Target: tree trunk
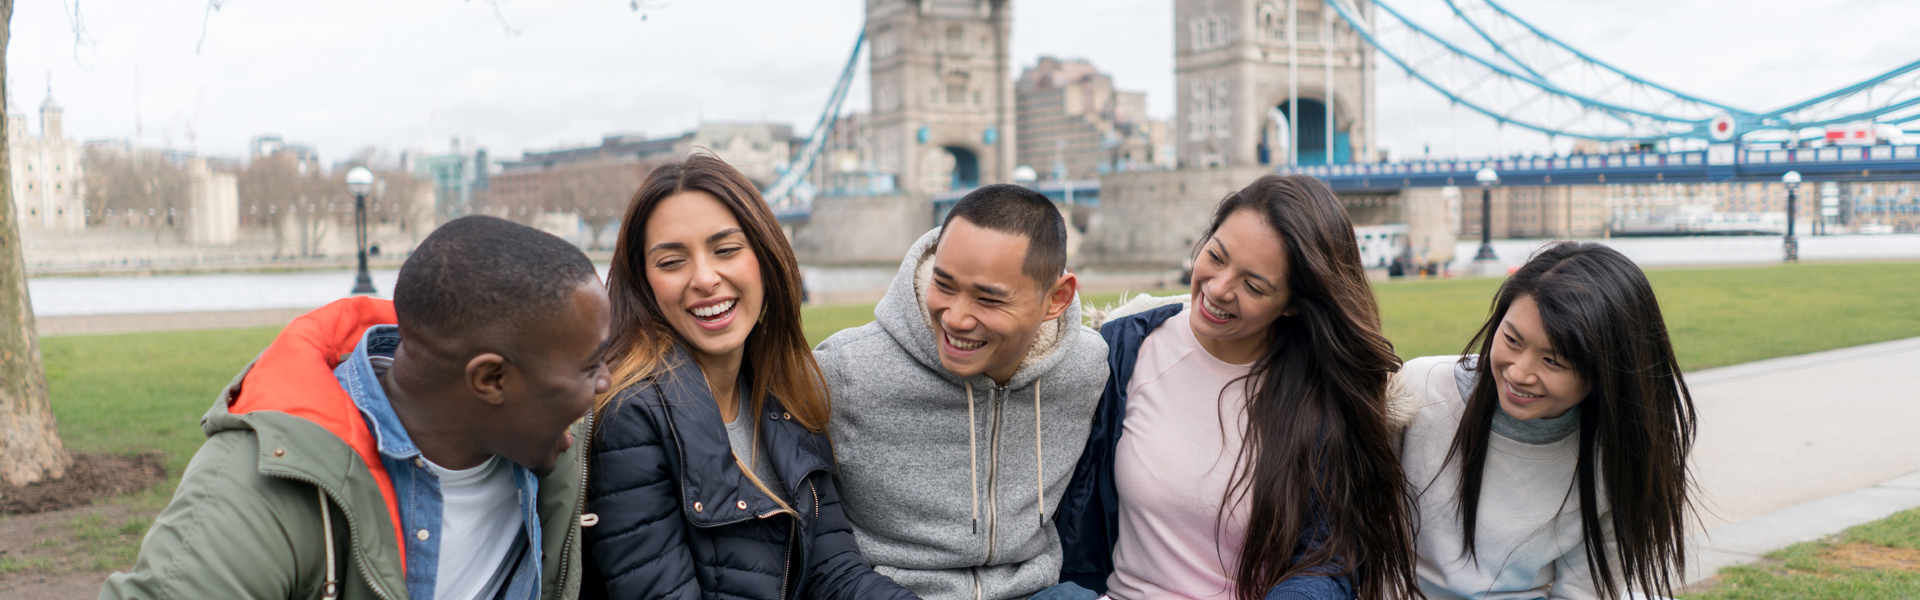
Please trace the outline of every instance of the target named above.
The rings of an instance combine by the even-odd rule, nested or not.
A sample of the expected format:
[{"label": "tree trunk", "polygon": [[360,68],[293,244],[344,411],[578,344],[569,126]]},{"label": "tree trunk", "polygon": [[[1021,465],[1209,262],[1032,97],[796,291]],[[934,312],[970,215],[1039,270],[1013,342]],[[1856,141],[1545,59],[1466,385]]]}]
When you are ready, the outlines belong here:
[{"label": "tree trunk", "polygon": [[[45,479],[57,479],[64,476],[71,459],[59,438],[50,405],[37,339],[35,320],[28,293],[23,253],[8,169],[10,149],[0,142],[0,487],[21,486]],[[0,99],[6,95],[4,55],[8,39],[13,0],[0,0]],[[0,123],[0,140],[7,138],[4,123]]]}]

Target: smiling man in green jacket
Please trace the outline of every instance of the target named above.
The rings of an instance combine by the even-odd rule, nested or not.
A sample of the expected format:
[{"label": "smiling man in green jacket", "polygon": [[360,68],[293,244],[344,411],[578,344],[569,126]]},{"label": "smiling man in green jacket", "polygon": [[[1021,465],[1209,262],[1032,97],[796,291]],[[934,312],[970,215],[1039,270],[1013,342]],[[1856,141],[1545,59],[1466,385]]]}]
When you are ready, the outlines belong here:
[{"label": "smiling man in green jacket", "polygon": [[590,400],[609,385],[603,359],[610,326],[608,300],[592,264],[576,248],[546,233],[491,217],[468,217],[447,223],[426,239],[402,267],[392,303],[372,298],[344,299],[296,319],[220,396],[201,424],[209,439],[189,464],[172,501],[151,526],[134,569],[109,576],[100,598],[357,598],[439,600],[574,598],[579,587],[579,531],[584,478],[581,447],[591,438]]}]

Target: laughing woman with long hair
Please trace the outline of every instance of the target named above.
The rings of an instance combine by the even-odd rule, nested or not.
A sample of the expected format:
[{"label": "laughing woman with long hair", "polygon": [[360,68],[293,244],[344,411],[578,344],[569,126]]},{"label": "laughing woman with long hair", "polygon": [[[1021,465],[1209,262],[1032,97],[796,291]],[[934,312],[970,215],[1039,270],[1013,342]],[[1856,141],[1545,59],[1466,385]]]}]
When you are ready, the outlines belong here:
[{"label": "laughing woman with long hair", "polygon": [[656,167],[634,197],[623,221],[608,280],[613,322],[607,363],[612,369],[612,390],[598,400],[592,415],[600,427],[592,439],[584,521],[583,597],[718,599],[866,598],[913,599],[913,594],[873,571],[859,555],[832,478],[833,454],[825,430],[830,412],[825,383],[803,336],[800,312],[801,281],[796,258],[768,205],[744,175],[711,154],[697,153],[684,160]]},{"label": "laughing woman with long hair", "polygon": [[[1387,406],[1389,378],[1401,365],[1384,334],[1347,213],[1329,188],[1311,177],[1267,175],[1219,203],[1197,250],[1188,301],[1112,319],[1103,326],[1112,373],[1057,522],[1065,552],[1063,581],[1117,598],[1321,599],[1357,597],[1370,600],[1405,597],[1414,588],[1410,500],[1393,446]],[[1092,596],[1069,589],[1051,597]]]},{"label": "laughing woman with long hair", "polygon": [[1419,407],[1403,441],[1402,460],[1419,507],[1418,574],[1421,589],[1429,599],[1466,598],[1501,600],[1621,598],[1626,591],[1671,597],[1673,576],[1685,570],[1684,535],[1691,508],[1687,462],[1695,431],[1695,413],[1653,291],[1641,271],[1619,252],[1596,243],[1563,242],[1543,249],[1501,285],[1490,314],[1463,357],[1425,357],[1408,362],[1401,375]]}]

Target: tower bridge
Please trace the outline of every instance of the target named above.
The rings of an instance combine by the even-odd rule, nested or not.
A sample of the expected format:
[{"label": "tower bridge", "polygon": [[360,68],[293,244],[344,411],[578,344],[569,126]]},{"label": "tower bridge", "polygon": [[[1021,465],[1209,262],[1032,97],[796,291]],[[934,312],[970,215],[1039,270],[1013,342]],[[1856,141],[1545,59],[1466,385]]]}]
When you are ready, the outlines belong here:
[{"label": "tower bridge", "polygon": [[[1920,61],[1771,110],[1753,110],[1701,98],[1645,79],[1568,45],[1491,0],[1174,0],[1175,140],[1179,169],[1104,174],[1094,181],[1037,183],[1067,211],[1099,214],[1074,221],[1087,229],[1076,260],[1082,264],[1178,264],[1216,201],[1266,172],[1299,173],[1321,178],[1343,196],[1357,225],[1433,220],[1481,167],[1500,173],[1503,197],[1541,207],[1533,218],[1509,208],[1507,234],[1551,233],[1545,207],[1560,203],[1564,236],[1577,232],[1574,214],[1592,222],[1605,221],[1602,198],[1625,194],[1615,186],[1759,184],[1796,170],[1810,182],[1920,181],[1920,145],[1890,145],[1799,148],[1800,142],[1842,123],[1897,129],[1920,125]],[[797,252],[810,262],[891,262],[953,202],[977,185],[1010,181],[1015,169],[1015,106],[1010,58],[1011,0],[868,0],[865,26],[809,142],[766,196],[791,230]],[[1458,108],[1508,127],[1609,147],[1656,150],[1555,156],[1380,162],[1375,84],[1383,69],[1428,88]],[[873,163],[861,187],[826,186],[815,164],[834,128],[862,52],[867,52],[872,112],[860,131]],[[1412,15],[1437,13],[1443,20],[1430,22]]]}]

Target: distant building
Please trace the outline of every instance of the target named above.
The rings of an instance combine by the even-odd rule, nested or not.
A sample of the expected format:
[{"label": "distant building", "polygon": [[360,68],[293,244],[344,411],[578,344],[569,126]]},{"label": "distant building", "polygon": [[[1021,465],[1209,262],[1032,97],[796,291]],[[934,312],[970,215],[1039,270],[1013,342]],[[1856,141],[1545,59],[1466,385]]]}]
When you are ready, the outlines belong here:
[{"label": "distant building", "polygon": [[795,139],[791,125],[758,123],[706,123],[693,130],[674,137],[649,139],[642,134],[611,134],[604,136],[600,145],[525,152],[519,162],[501,162],[502,176],[529,170],[548,169],[569,162],[613,161],[655,163],[682,159],[699,147],[709,150],[734,167],[763,189],[775,181],[804,139]]},{"label": "distant building", "polygon": [[892,174],[896,188],[907,194],[933,194],[1011,181],[1017,147],[1010,51],[1012,13],[1010,0],[871,0],[866,3],[864,33],[869,44],[870,122],[868,129],[878,173]]},{"label": "distant building", "polygon": [[1037,65],[1025,69],[1016,84],[1017,164],[1032,167],[1042,180],[1089,179],[1101,174],[1172,166],[1171,149],[1165,123],[1154,123],[1145,117],[1145,93],[1116,90],[1110,75],[1098,71],[1089,61],[1041,57]]},{"label": "distant building", "polygon": [[319,158],[318,153],[312,146],[304,144],[290,144],[285,142],[282,136],[275,134],[255,136],[250,142],[250,159],[285,155],[289,155],[300,164],[315,168],[319,165]]},{"label": "distant building", "polygon": [[41,126],[40,136],[29,135],[27,117],[20,114],[8,114],[7,131],[15,218],[23,229],[78,231],[86,226],[87,215],[84,202],[83,145],[66,135],[63,125],[63,109],[54,101],[50,90],[40,108]]},{"label": "distant building", "polygon": [[403,168],[429,183],[434,195],[434,212],[439,220],[445,221],[483,209],[488,205],[487,195],[491,186],[491,178],[497,171],[485,148],[464,149],[459,139],[453,139],[448,152],[440,154],[428,154],[424,152],[405,152],[401,158]]}]

